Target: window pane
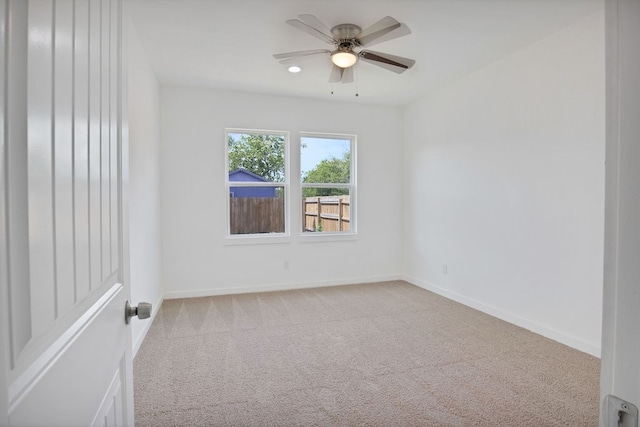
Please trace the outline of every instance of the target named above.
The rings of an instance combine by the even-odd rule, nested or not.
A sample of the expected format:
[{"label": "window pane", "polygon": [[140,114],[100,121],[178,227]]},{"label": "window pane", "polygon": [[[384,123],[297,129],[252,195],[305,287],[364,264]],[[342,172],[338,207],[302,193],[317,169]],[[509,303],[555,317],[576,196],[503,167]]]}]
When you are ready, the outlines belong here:
[{"label": "window pane", "polygon": [[326,190],[343,195],[321,196],[303,196],[303,232],[346,232],[350,231],[350,198],[348,189],[338,188],[320,189],[312,188],[314,189],[304,188],[303,193],[308,190]]},{"label": "window pane", "polygon": [[285,182],[285,138],[281,135],[258,134],[228,133],[228,147],[229,181],[277,182]]},{"label": "window pane", "polygon": [[309,137],[301,137],[301,180],[305,183],[350,183],[350,175],[351,141],[348,139],[340,139]]},{"label": "window pane", "polygon": [[241,234],[272,233],[285,233],[285,208],[284,187],[280,186],[276,187],[257,187],[239,186],[237,187],[230,187],[229,201],[230,211],[230,234],[234,235]]}]

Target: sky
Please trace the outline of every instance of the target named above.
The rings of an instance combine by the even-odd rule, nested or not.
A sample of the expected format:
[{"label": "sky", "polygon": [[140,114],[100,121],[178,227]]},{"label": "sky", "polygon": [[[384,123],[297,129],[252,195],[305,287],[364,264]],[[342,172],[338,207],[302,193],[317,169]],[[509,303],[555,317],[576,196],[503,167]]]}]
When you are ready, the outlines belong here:
[{"label": "sky", "polygon": [[350,148],[350,141],[343,139],[311,138],[309,137],[302,137],[302,143],[306,144],[306,147],[301,147],[301,171],[303,174],[311,170],[324,159],[328,159],[332,157],[341,158],[345,152],[348,152]]}]

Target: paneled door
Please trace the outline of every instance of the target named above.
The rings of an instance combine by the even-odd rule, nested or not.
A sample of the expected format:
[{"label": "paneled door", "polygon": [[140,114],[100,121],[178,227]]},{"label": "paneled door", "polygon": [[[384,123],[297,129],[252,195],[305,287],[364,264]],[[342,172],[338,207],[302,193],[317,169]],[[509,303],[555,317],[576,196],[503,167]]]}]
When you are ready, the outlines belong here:
[{"label": "paneled door", "polygon": [[133,425],[132,392],[131,331],[124,322],[125,304],[129,297],[126,201],[126,114],[123,110],[122,35],[122,0],[0,0],[0,48],[2,83],[0,87],[0,328],[0,425],[19,426]]}]

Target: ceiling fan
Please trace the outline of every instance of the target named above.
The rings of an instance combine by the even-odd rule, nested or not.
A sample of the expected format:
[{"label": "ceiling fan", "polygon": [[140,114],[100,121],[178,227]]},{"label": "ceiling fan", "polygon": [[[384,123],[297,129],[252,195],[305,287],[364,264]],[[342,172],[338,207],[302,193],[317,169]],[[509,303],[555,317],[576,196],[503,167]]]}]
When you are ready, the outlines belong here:
[{"label": "ceiling fan", "polygon": [[364,30],[357,25],[346,23],[337,25],[330,29],[317,18],[309,13],[297,16],[301,19],[289,19],[286,23],[334,46],[334,50],[320,49],[274,54],[274,58],[278,59],[280,63],[290,64],[302,58],[317,56],[329,55],[333,64],[329,80],[332,83],[353,83],[353,67],[360,59],[394,72],[401,73],[412,67],[416,62],[411,59],[365,49],[356,51],[359,47],[366,47],[410,34],[411,30],[406,26],[388,15]]}]

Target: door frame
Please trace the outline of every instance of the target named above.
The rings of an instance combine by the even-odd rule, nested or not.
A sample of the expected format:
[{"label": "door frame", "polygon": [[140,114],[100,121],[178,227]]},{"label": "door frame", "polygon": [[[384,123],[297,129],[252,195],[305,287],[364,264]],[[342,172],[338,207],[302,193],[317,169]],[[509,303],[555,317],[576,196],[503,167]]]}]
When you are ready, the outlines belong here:
[{"label": "door frame", "polygon": [[[6,141],[7,104],[6,97],[7,86],[6,79],[6,69],[3,65],[0,69],[0,116],[0,425],[8,425],[8,380],[7,376],[9,355],[8,356],[9,341],[7,332],[9,323],[8,314],[9,307],[8,300],[7,247],[7,234],[8,228],[6,214],[6,178],[5,174],[7,146]],[[8,4],[7,0],[0,0],[0,55],[2,64],[7,64],[7,32]]]},{"label": "door frame", "polygon": [[[120,38],[119,55],[120,67],[118,80],[120,89],[118,96],[119,107],[118,128],[120,146],[119,155],[119,166],[121,175],[119,180],[120,190],[120,226],[121,258],[120,262],[121,270],[121,282],[128,288],[128,299],[131,300],[131,254],[130,250],[129,185],[130,180],[129,167],[129,65],[128,57],[129,47],[129,16],[127,0],[118,0],[120,11],[119,28]],[[125,372],[127,376],[124,386],[127,400],[125,409],[129,427],[133,427],[135,423],[134,404],[133,359],[135,355],[133,341],[133,329],[130,322],[127,328],[128,344],[126,366]]]},{"label": "door frame", "polygon": [[[602,343],[601,347],[600,414],[604,413],[604,398],[610,394],[640,407],[640,339],[637,334],[637,329],[640,324],[640,293],[638,289],[640,281],[640,270],[637,257],[640,252],[640,201],[637,196],[640,186],[640,122],[636,119],[640,113],[640,80],[640,53],[636,42],[640,39],[640,0],[605,0],[606,104],[606,149],[605,234]],[[601,415],[600,426],[607,426],[606,422]]]}]

